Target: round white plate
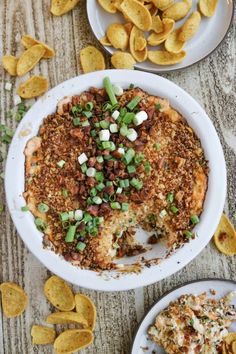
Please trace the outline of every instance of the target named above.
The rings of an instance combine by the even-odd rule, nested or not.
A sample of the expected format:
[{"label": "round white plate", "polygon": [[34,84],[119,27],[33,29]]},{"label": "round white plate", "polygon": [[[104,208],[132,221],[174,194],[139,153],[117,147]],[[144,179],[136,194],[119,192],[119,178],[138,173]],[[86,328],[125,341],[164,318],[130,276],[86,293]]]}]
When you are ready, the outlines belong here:
[{"label": "round white plate", "polygon": [[[148,338],[147,331],[150,325],[154,323],[156,317],[159,313],[161,311],[168,306],[171,301],[175,301],[179,296],[186,294],[191,294],[198,295],[202,293],[207,292],[208,297],[215,298],[220,298],[232,291],[236,291],[236,282],[228,280],[207,279],[197,281],[188,283],[175,289],[161,297],[152,307],[143,319],[139,326],[133,343],[132,350],[131,354],[163,354],[166,352],[164,350]],[[236,331],[236,322],[230,327],[230,331]],[[236,297],[232,300],[232,304],[236,307]],[[213,288],[216,292],[215,296],[210,293],[210,292]],[[142,348],[148,348],[145,352]]]},{"label": "round white plate", "polygon": [[[105,291],[118,291],[132,289],[153,283],[169,276],[183,267],[201,252],[210,240],[219,222],[223,209],[226,193],[226,167],[221,145],[213,125],[203,109],[192,97],[179,87],[170,81],[159,76],[139,71],[117,70],[107,70],[79,76],[64,82],[51,90],[34,104],[20,123],[16,131],[9,150],[6,166],[5,183],[7,202],[14,223],[22,239],[33,254],[50,270],[70,282],[87,288]],[[116,273],[106,272],[99,275],[93,271],[81,269],[70,264],[53,252],[42,247],[42,234],[35,228],[34,219],[30,212],[21,212],[21,206],[25,204],[22,194],[24,190],[24,156],[23,151],[28,140],[37,134],[44,117],[55,112],[57,102],[65,96],[78,94],[92,86],[103,87],[103,78],[108,75],[113,83],[117,83],[126,89],[131,82],[152,94],[170,99],[170,104],[185,117],[200,139],[210,168],[208,189],[200,222],[195,229],[197,235],[196,239],[185,245],[170,257],[164,260],[158,265],[143,269],[142,274],[129,274],[118,277]],[[162,256],[164,248],[157,244],[149,251],[143,255],[148,259]],[[138,258],[134,257],[128,257],[119,261],[121,262],[132,263]],[[139,230],[138,235],[140,240],[147,238],[145,233]]]},{"label": "round white plate", "polygon": [[[212,18],[201,17],[202,19],[198,33],[187,44],[184,50],[186,50],[187,54],[186,58],[181,63],[173,65],[165,66],[156,65],[148,61],[141,63],[136,63],[135,68],[143,70],[157,73],[168,72],[188,67],[196,63],[205,58],[215,50],[224,39],[230,27],[230,25],[233,19],[233,13],[234,11],[233,2],[228,4],[226,0],[219,0],[217,10]],[[104,36],[107,28],[112,23],[124,23],[125,21],[122,15],[118,12],[114,14],[111,14],[105,11],[99,4],[97,0],[89,0],[87,3],[87,14],[91,28],[95,36],[98,40]],[[103,46],[110,54],[114,53],[115,49],[108,46]],[[197,9],[198,0],[193,0],[193,10]],[[177,29],[184,23],[185,19],[177,22],[176,27]],[[156,47],[148,47],[152,50],[162,49],[163,45]]]}]

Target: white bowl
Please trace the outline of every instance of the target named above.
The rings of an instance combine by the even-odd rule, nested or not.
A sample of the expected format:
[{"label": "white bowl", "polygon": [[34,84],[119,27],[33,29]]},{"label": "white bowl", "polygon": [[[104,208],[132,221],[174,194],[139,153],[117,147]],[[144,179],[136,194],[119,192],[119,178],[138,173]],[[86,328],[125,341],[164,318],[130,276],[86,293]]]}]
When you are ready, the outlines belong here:
[{"label": "white bowl", "polygon": [[[226,168],[222,148],[217,134],[211,121],[199,104],[188,94],[178,86],[166,79],[155,75],[138,71],[120,70],[107,70],[79,76],[64,82],[51,90],[44,96],[38,100],[28,112],[20,123],[13,138],[9,151],[6,165],[5,182],[5,187],[8,206],[14,223],[18,232],[28,248],[49,270],[68,281],[77,285],[92,289],[106,291],[119,291],[131,289],[151,284],[169,276],[181,269],[200,253],[210,240],[219,222],[223,209],[226,193]],[[93,271],[76,268],[52,251],[42,248],[42,234],[35,228],[33,216],[28,212],[22,213],[21,206],[25,204],[22,194],[24,190],[24,150],[26,142],[32,137],[36,135],[44,117],[55,112],[57,101],[65,96],[78,94],[92,86],[103,87],[103,78],[108,75],[113,83],[117,83],[124,87],[128,87],[130,82],[154,95],[169,99],[171,105],[185,117],[200,139],[205,152],[206,158],[209,162],[209,184],[204,205],[204,210],[196,230],[198,237],[177,251],[170,257],[164,260],[158,265],[143,269],[140,274],[126,274],[117,278],[117,273],[111,272],[105,272],[99,275]],[[125,262],[133,262],[134,258],[132,257]],[[154,249],[158,257],[158,246]]]}]

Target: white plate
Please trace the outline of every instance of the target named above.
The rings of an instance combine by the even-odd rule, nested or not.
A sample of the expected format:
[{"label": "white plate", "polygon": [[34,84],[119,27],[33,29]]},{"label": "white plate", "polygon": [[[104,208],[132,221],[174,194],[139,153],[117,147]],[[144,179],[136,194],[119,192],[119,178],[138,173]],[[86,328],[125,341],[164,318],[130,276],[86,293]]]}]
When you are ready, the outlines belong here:
[{"label": "white plate", "polygon": [[[195,257],[209,242],[218,224],[223,209],[226,193],[226,174],[225,161],[219,140],[211,121],[200,106],[189,94],[173,83],[159,76],[139,71],[117,70],[107,70],[79,76],[60,84],[38,100],[28,112],[18,126],[10,147],[6,164],[5,185],[7,201],[11,215],[18,232],[29,249],[49,269],[63,278],[75,284],[88,288],[105,291],[115,291],[132,289],[153,283],[169,276],[182,268]],[[24,190],[24,157],[23,152],[27,141],[38,133],[38,129],[44,117],[55,112],[57,101],[65,96],[78,94],[92,86],[103,87],[103,78],[108,75],[112,82],[127,88],[131,82],[152,94],[168,98],[172,106],[185,117],[200,139],[205,152],[206,158],[209,162],[209,185],[204,205],[204,209],[200,221],[195,230],[198,235],[196,239],[185,245],[169,258],[164,260],[158,265],[145,269],[138,275],[134,274],[124,275],[117,279],[116,273],[106,272],[101,275],[89,270],[82,270],[72,265],[51,251],[42,248],[42,234],[35,228],[33,216],[28,212],[21,212],[20,207],[25,204],[22,194]],[[146,258],[160,257],[164,250],[157,244],[153,249],[145,254]],[[130,257],[120,261],[132,264],[137,258]],[[139,238],[145,238],[145,232],[139,232]]]},{"label": "white plate", "polygon": [[[233,19],[233,11],[234,13],[233,2],[227,5],[227,0],[219,0],[217,10],[212,18],[201,17],[202,19],[199,30],[195,37],[187,43],[185,49],[187,53],[187,57],[181,63],[169,66],[164,66],[156,65],[148,61],[136,64],[136,68],[146,71],[155,72],[155,73],[168,72],[188,67],[196,63],[205,58],[215,50],[223,40],[227,33],[230,27],[230,25]],[[94,34],[98,40],[104,36],[108,25],[115,22],[121,23],[125,22],[122,15],[118,12],[115,14],[108,13],[99,5],[97,0],[87,0],[87,12],[90,25]],[[111,47],[105,46],[103,47],[111,54],[116,50]],[[193,0],[193,10],[197,9],[198,0]],[[177,22],[176,29],[184,23],[185,19]],[[151,50],[155,50],[161,48],[161,46],[156,47],[150,47]]]},{"label": "white plate", "polygon": [[[139,326],[133,343],[132,350],[131,354],[153,354],[152,350],[153,351],[159,354],[164,354],[165,352],[162,348],[157,345],[152,341],[148,339],[147,332],[150,325],[153,324],[158,313],[168,306],[170,302],[175,300],[182,295],[186,294],[190,294],[199,295],[200,293],[207,292],[208,297],[215,298],[220,298],[232,291],[236,291],[236,282],[228,280],[208,279],[192,282],[188,283],[180,287],[176,288],[159,299],[152,307],[143,319]],[[230,327],[230,331],[236,331],[236,322]],[[216,295],[214,296],[208,291],[212,289],[216,290]],[[234,298],[232,302],[233,305],[236,306],[236,298]],[[144,350],[141,348],[145,348],[148,347],[148,350]]]}]

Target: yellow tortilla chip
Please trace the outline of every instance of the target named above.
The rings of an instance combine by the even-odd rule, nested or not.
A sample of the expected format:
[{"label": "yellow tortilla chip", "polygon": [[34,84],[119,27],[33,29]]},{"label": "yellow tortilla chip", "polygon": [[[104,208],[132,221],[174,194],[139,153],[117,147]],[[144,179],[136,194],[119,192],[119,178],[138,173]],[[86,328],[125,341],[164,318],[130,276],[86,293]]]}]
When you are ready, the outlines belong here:
[{"label": "yellow tortilla chip", "polygon": [[88,322],[82,314],[71,311],[69,312],[59,312],[51,313],[51,314],[47,316],[46,322],[50,324],[66,324],[75,323],[83,325],[84,327],[88,327]]},{"label": "yellow tortilla chip", "polygon": [[107,37],[112,46],[117,49],[121,49],[123,51],[127,49],[129,41],[129,37],[125,27],[121,24],[117,23],[112,23],[114,24],[109,25],[106,32]]},{"label": "yellow tortilla chip", "polygon": [[174,3],[174,0],[152,0],[153,4],[159,9],[162,11],[164,11]]},{"label": "yellow tortilla chip", "polygon": [[169,35],[165,42],[165,48],[168,52],[177,53],[181,52],[183,49],[186,43],[187,42],[180,41],[178,38],[180,30],[181,29],[176,29],[170,34]]},{"label": "yellow tortilla chip", "polygon": [[134,47],[135,51],[142,51],[146,48],[147,44],[147,42],[145,38],[146,37],[136,37],[134,43]]},{"label": "yellow tortilla chip", "polygon": [[170,18],[174,20],[175,21],[177,21],[185,17],[188,13],[191,8],[191,5],[189,8],[189,6],[185,1],[181,1],[181,2],[176,3],[171,6],[163,12],[162,16],[164,17],[162,18]]},{"label": "yellow tortilla chip", "polygon": [[43,56],[43,58],[51,58],[55,56],[55,51],[50,47],[44,43],[39,41],[35,39],[29,35],[23,35],[21,39],[21,43],[22,43],[24,47],[28,49],[29,48],[36,44],[40,44],[41,45],[45,48],[45,52]]},{"label": "yellow tortilla chip", "polygon": [[150,3],[144,6],[148,9],[149,13],[150,11],[151,16],[155,16],[158,12],[158,10],[153,3]]},{"label": "yellow tortilla chip", "polygon": [[163,23],[160,17],[161,16],[153,16],[152,19],[152,28],[151,28],[154,32],[159,33],[163,32],[164,28]]},{"label": "yellow tortilla chip", "polygon": [[234,342],[233,340],[232,346],[232,350],[233,354],[236,354],[236,339]]},{"label": "yellow tortilla chip", "polygon": [[0,286],[1,295],[2,299],[2,306],[4,315],[9,318],[15,317],[21,315],[25,310],[27,306],[28,302],[28,297],[24,290],[18,285],[14,283],[8,282],[4,283],[3,282]]},{"label": "yellow tortilla chip", "polygon": [[180,62],[183,61],[186,56],[186,52],[184,51],[179,52],[181,53],[170,53],[166,51],[148,51],[148,59],[155,64],[162,65],[172,65]]},{"label": "yellow tortilla chip", "polygon": [[70,329],[61,333],[56,339],[54,343],[54,349],[57,354],[67,354],[77,352],[77,351],[87,347],[92,343],[94,338],[93,334],[90,330],[86,329]]},{"label": "yellow tortilla chip", "polygon": [[146,31],[150,30],[152,23],[152,18],[150,13],[146,7],[140,2],[135,0],[125,0],[121,3],[120,7],[123,14],[135,25],[140,29],[144,31]]},{"label": "yellow tortilla chip", "polygon": [[163,31],[159,33],[151,33],[147,39],[149,45],[154,46],[158,45],[166,40],[169,34],[173,31],[175,23],[174,20],[170,19],[163,19]]},{"label": "yellow tortilla chip", "polygon": [[80,0],[51,0],[51,8],[50,10],[52,14],[56,16],[60,16],[70,11],[77,5]]},{"label": "yellow tortilla chip", "polygon": [[87,73],[100,70],[104,70],[105,68],[105,60],[103,55],[101,51],[99,51],[96,47],[92,46],[87,46],[80,51],[80,59],[82,68],[84,73]]},{"label": "yellow tortilla chip", "polygon": [[10,75],[15,76],[17,75],[16,69],[18,60],[15,56],[10,55],[6,55],[2,57],[2,63],[4,68]]},{"label": "yellow tortilla chip", "polygon": [[43,345],[55,343],[54,342],[56,336],[56,333],[54,329],[52,328],[47,327],[38,325],[33,325],[31,331],[32,340],[32,344],[37,345]]},{"label": "yellow tortilla chip", "polygon": [[36,44],[25,51],[20,57],[17,63],[17,74],[18,76],[22,76],[24,75],[32,69],[40,60],[44,55],[45,53],[45,48],[40,44]]},{"label": "yellow tortilla chip", "polygon": [[103,37],[99,39],[99,41],[102,45],[107,46],[111,46],[111,44],[108,39],[107,36],[103,36]]},{"label": "yellow tortilla chip", "polygon": [[44,77],[40,76],[34,76],[32,77],[20,85],[17,90],[17,94],[21,97],[27,99],[36,97],[40,96],[45,93],[48,89],[48,79]]},{"label": "yellow tortilla chip", "polygon": [[123,52],[117,51],[112,55],[111,60],[112,65],[117,69],[134,69],[134,66],[136,62],[130,53]]},{"label": "yellow tortilla chip", "polygon": [[233,351],[233,343],[236,343],[235,340],[236,342],[236,334],[235,332],[231,332],[225,337],[224,338],[224,342],[225,350],[226,354],[234,354]]},{"label": "yellow tortilla chip", "polygon": [[209,17],[213,16],[216,10],[218,4],[218,0],[199,0],[199,9],[203,16]]},{"label": "yellow tortilla chip", "polygon": [[46,297],[52,304],[55,307],[61,311],[70,311],[74,309],[75,305],[74,295],[71,289],[65,281],[60,278],[56,276],[52,276],[45,282],[44,289],[44,293]]},{"label": "yellow tortilla chip", "polygon": [[216,231],[214,235],[214,240],[215,244],[219,251],[225,254],[226,255],[232,256],[236,254],[236,232],[233,225],[232,224],[229,219],[225,214],[222,214],[222,216],[220,222]]},{"label": "yellow tortilla chip", "polygon": [[81,294],[76,294],[75,296],[76,312],[81,316],[87,320],[88,324],[88,328],[92,331],[94,330],[96,322],[96,308],[94,304],[90,298],[85,295]]},{"label": "yellow tortilla chip", "polygon": [[114,0],[98,0],[98,2],[104,10],[110,13],[116,13],[117,9],[116,5],[116,1]]},{"label": "yellow tortilla chip", "polygon": [[[147,58],[147,52],[146,41],[143,32],[135,26],[133,26],[130,36],[129,45],[130,43],[130,51],[132,55],[137,62],[142,62],[146,60]],[[140,50],[135,50],[136,40],[142,38],[145,43],[144,49],[140,51]]]},{"label": "yellow tortilla chip", "polygon": [[179,34],[178,39],[184,42],[185,42],[192,38],[197,32],[199,28],[201,20],[201,16],[199,12],[197,11],[196,11],[192,13],[182,26],[180,31]]}]

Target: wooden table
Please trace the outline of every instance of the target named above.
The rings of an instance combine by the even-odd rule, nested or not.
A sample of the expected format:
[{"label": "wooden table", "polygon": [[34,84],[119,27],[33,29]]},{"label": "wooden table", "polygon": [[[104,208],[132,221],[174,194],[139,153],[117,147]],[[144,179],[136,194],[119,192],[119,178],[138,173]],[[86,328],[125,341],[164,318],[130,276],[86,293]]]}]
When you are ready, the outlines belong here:
[{"label": "wooden table", "polygon": [[[51,16],[49,10],[50,0],[0,0],[0,55],[7,53],[17,54],[22,50],[19,40],[21,34],[27,33],[49,43],[55,48],[57,55],[53,60],[43,61],[33,70],[35,74],[42,74],[48,76],[51,88],[67,79],[80,74],[79,53],[80,49],[89,44],[97,44],[92,34],[87,20],[84,0],[71,12],[59,18]],[[236,280],[236,257],[230,258],[220,254],[210,243],[199,256],[181,271],[165,280],[153,285],[133,291],[114,293],[106,293],[76,289],[90,296],[96,303],[98,314],[94,345],[80,353],[97,354],[128,354],[137,325],[146,311],[162,294],[175,286],[191,280],[209,277],[227,278]],[[235,116],[236,82],[235,68],[236,64],[235,28],[232,27],[223,45],[212,55],[197,65],[183,71],[164,75],[190,93],[205,109],[213,121],[221,140],[224,150],[228,172],[228,191],[225,209],[236,226],[236,181],[235,177],[236,163],[236,120]],[[31,346],[30,329],[33,323],[42,323],[50,309],[42,293],[43,285],[50,273],[27,249],[17,234],[7,210],[0,215],[0,281],[15,281],[24,287],[30,298],[30,305],[23,316],[9,320],[3,317],[0,323],[0,354],[13,354],[52,353],[52,347],[35,347]],[[1,83],[0,100],[1,122],[15,128],[16,122],[6,118],[5,114],[13,105],[13,93],[4,90],[5,83],[10,80],[14,87],[19,83],[19,79],[10,79],[1,67],[0,71]],[[0,189],[1,203],[6,204],[2,182]],[[109,56],[105,57],[109,68]]]}]

